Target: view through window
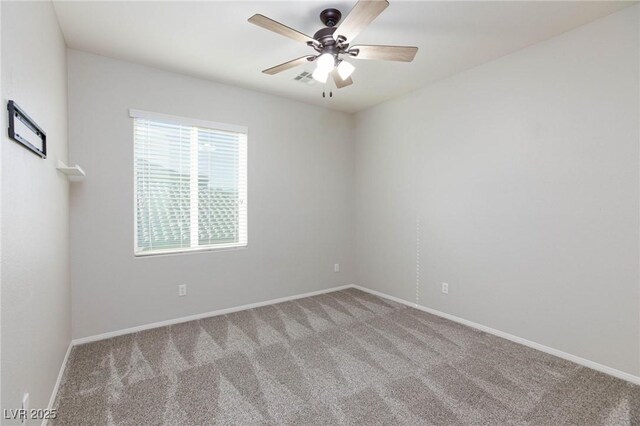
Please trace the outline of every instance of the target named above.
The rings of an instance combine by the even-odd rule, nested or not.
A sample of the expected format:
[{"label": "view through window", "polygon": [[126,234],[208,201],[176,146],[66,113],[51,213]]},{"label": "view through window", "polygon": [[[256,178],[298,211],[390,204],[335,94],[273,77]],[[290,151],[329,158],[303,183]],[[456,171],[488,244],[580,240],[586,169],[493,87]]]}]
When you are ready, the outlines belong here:
[{"label": "view through window", "polygon": [[144,112],[131,111],[134,121],[134,155],[136,212],[135,255],[155,254],[247,246],[247,134],[246,129],[234,126],[176,118]]}]

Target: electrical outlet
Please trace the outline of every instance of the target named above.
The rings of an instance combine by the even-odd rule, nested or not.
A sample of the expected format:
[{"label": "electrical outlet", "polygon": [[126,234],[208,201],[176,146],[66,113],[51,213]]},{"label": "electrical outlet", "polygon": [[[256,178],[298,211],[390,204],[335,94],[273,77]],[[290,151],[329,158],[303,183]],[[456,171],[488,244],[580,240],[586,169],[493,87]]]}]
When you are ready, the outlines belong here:
[{"label": "electrical outlet", "polygon": [[186,284],[182,284],[178,286],[178,295],[181,296],[186,296],[187,294],[187,286]]},{"label": "electrical outlet", "polygon": [[448,288],[449,284],[443,282],[442,285],[442,293],[447,294],[448,294]]},{"label": "electrical outlet", "polygon": [[334,272],[340,272],[340,266],[337,262],[335,265],[334,263]]}]

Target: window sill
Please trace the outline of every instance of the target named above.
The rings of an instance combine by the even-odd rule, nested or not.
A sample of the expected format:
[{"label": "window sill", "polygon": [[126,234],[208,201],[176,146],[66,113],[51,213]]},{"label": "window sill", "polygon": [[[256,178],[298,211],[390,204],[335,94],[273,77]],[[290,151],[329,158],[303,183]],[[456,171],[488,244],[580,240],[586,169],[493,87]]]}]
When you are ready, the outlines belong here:
[{"label": "window sill", "polygon": [[246,249],[249,245],[246,243],[240,244],[239,242],[234,244],[229,244],[212,247],[183,249],[176,250],[172,249],[142,252],[133,254],[135,258],[141,258],[163,256],[169,256],[201,253],[222,251],[226,251]]}]

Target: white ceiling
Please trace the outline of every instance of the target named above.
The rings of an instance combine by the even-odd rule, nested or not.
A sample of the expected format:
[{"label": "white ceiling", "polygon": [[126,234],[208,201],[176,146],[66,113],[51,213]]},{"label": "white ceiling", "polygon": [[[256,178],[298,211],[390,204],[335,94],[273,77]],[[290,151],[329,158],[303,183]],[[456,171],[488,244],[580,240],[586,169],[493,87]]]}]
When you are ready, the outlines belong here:
[{"label": "white ceiling", "polygon": [[348,112],[361,110],[448,76],[549,38],[633,4],[629,2],[528,2],[522,1],[502,2],[390,1],[390,6],[354,41],[358,44],[418,45],[419,50],[413,63],[402,63],[355,60],[354,85],[339,90],[333,89],[333,98],[322,98],[323,84],[307,85],[292,80],[301,71],[314,69],[310,64],[272,76],[262,74],[261,70],[313,52],[311,48],[248,23],[247,19],[255,13],[260,13],[309,35],[322,27],[318,15],[325,7],[336,7],[346,15],[356,1],[327,0],[320,2],[313,1],[139,2],[79,2],[53,1],[67,45],[72,48],[291,98]]}]

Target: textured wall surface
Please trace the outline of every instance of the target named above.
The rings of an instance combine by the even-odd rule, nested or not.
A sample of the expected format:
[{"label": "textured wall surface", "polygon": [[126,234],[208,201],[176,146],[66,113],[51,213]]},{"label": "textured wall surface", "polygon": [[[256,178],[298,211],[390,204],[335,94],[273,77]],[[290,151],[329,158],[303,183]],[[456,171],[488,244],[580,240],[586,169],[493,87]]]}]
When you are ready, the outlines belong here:
[{"label": "textured wall surface", "polygon": [[69,233],[68,179],[56,170],[57,160],[67,161],[67,98],[66,47],[50,2],[2,2],[2,94],[3,98],[2,129],[7,129],[5,104],[10,99],[14,100],[46,131],[48,156],[45,161],[8,138],[6,130],[2,130],[2,239],[1,308],[2,340],[2,408],[19,409],[23,393],[30,393],[30,408],[46,408],[71,337],[71,320],[68,237]]},{"label": "textured wall surface", "polygon": [[[637,375],[640,371],[639,198],[639,6],[634,6],[549,40],[439,82],[414,93],[359,114],[356,123],[356,204],[358,284],[411,301],[418,299],[420,304]],[[441,293],[441,282],[449,283],[449,295]]]},{"label": "textured wall surface", "polygon": [[[288,100],[76,51],[69,50],[70,157],[87,171],[87,180],[73,188],[71,195],[71,271],[73,295],[73,334],[75,338],[256,302],[313,291],[353,282],[353,167],[352,118],[346,115]],[[128,108],[138,109],[248,127],[248,248],[220,251],[135,258],[133,254],[134,234],[133,175],[133,127]],[[177,286],[184,283],[188,285],[188,296],[177,298]],[[334,263],[342,265],[339,273],[334,273]]]}]

